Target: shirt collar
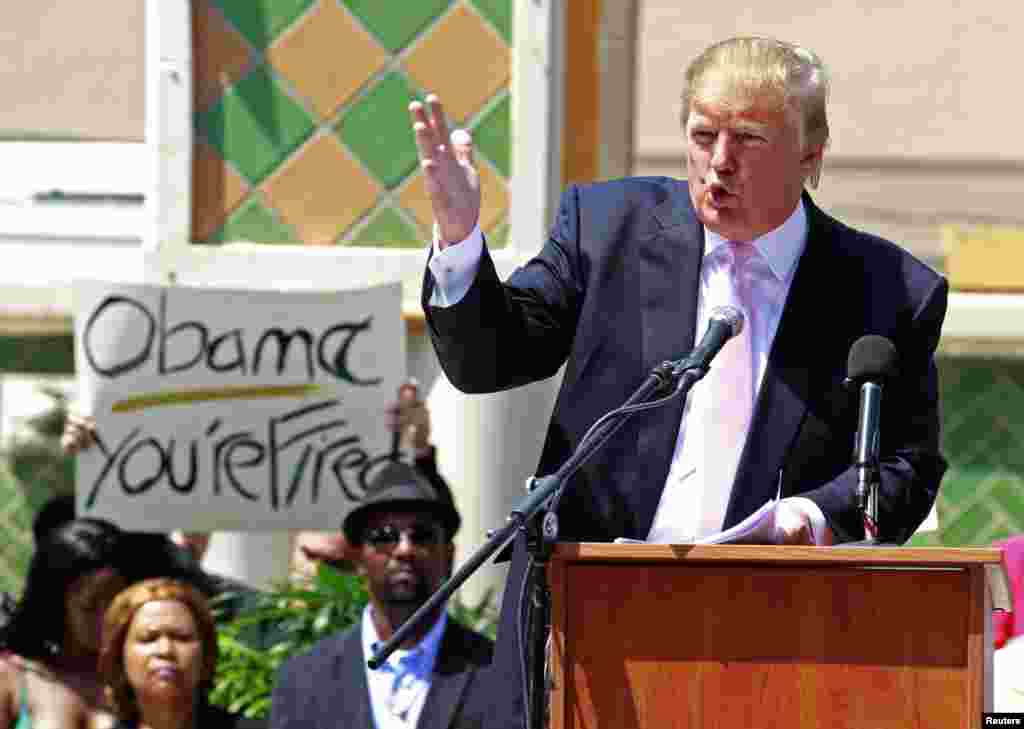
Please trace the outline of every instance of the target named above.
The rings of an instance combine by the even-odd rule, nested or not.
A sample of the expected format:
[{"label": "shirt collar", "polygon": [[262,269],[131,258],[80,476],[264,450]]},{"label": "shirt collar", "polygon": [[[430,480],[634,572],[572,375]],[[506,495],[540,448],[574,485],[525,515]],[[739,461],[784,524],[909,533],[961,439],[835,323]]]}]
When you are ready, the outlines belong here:
[{"label": "shirt collar", "polygon": [[[755,239],[752,243],[766,262],[775,277],[780,281],[786,281],[792,274],[805,247],[808,231],[808,222],[804,203],[801,198],[792,214],[778,227]],[[705,227],[705,236],[704,255],[707,256],[726,243],[726,239]]]},{"label": "shirt collar", "polygon": [[[377,670],[393,670],[397,664],[413,662],[418,665],[432,668],[440,649],[440,644],[448,619],[446,611],[442,610],[439,617],[421,641],[411,649],[398,649],[391,654],[386,662]],[[384,642],[378,635],[371,611],[372,607],[369,603],[363,610],[361,634],[364,654],[368,659]]]}]

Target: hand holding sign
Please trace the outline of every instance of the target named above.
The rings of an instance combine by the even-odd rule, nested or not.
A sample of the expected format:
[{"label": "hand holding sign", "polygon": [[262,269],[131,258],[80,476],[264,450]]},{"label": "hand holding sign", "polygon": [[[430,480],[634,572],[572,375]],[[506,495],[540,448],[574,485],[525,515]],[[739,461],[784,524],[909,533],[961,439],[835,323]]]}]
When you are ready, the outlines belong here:
[{"label": "hand holding sign", "polygon": [[415,456],[421,456],[430,446],[431,426],[429,412],[424,401],[420,399],[418,382],[413,377],[399,387],[397,401],[388,406],[386,413],[386,427],[394,435],[393,446],[412,450]]},{"label": "hand holding sign", "polygon": [[74,455],[93,446],[96,437],[95,433],[96,429],[94,418],[73,413],[69,413],[66,420],[64,429],[61,439],[61,446],[64,452],[69,455]]},{"label": "hand holding sign", "polygon": [[[420,399],[418,382],[413,377],[398,387],[398,398],[385,408],[385,426],[396,437],[392,449],[392,458],[397,458],[396,450],[401,446],[412,449],[417,458],[429,455],[431,427],[430,415],[425,402]],[[325,532],[303,531],[296,536],[297,555],[293,557],[293,571],[302,574],[314,574],[316,563],[325,562],[338,569],[349,570],[353,568],[352,561],[357,556],[340,531]]]}]

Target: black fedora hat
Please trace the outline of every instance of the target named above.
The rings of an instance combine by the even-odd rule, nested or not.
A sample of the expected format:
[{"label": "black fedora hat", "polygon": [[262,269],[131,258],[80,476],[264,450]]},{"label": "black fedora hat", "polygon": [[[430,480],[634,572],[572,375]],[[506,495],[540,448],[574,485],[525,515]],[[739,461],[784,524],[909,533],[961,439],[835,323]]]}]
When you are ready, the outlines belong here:
[{"label": "black fedora hat", "polygon": [[397,510],[424,511],[432,513],[442,524],[449,542],[460,527],[461,518],[448,493],[440,494],[426,478],[411,465],[400,461],[392,461],[385,465],[371,480],[362,499],[348,506],[341,523],[343,533],[350,544],[356,546],[361,544],[365,526],[370,514],[382,510]]}]

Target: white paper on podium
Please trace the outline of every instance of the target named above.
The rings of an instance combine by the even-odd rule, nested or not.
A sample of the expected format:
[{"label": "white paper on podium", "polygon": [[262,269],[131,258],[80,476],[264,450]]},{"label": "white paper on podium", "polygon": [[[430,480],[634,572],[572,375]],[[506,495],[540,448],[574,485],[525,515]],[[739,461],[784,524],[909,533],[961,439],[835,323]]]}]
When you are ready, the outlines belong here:
[{"label": "white paper on podium", "polygon": [[695,544],[775,544],[775,529],[776,513],[779,500],[774,499],[767,502],[756,511],[741,522],[726,530],[695,540]]},{"label": "white paper on podium", "polygon": [[[688,540],[672,543],[693,544],[775,544],[775,524],[777,507],[779,503],[779,499],[774,499],[767,502],[756,511],[741,522],[726,530],[697,539]],[[617,538],[613,543],[624,544],[658,543],[626,538]]]}]

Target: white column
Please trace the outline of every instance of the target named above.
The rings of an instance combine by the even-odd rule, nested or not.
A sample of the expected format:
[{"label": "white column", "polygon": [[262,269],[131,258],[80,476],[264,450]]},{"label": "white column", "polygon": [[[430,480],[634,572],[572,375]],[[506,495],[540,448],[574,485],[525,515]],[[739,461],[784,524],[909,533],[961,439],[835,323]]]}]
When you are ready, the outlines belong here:
[{"label": "white column", "polygon": [[[458,392],[441,373],[429,389],[427,400],[432,416],[440,471],[449,482],[463,518],[462,529],[456,540],[457,563],[461,563],[487,541],[486,531],[504,525],[511,510],[525,496],[525,480],[535,473],[547,425],[561,378],[561,373],[553,378],[521,388],[487,395],[466,395]],[[462,595],[473,604],[491,587],[500,599],[507,567],[488,564],[481,568],[465,585]]]},{"label": "white column", "polygon": [[147,283],[164,284],[174,281],[173,258],[182,256],[190,245],[192,130],[192,61],[190,3],[186,0],[147,0],[145,31],[145,142],[150,162],[149,184],[145,194],[145,210],[150,221],[143,238],[144,276]]},{"label": "white column", "polygon": [[203,569],[214,574],[233,578],[258,589],[266,589],[288,578],[291,553],[290,531],[258,532],[243,532],[217,531],[212,534],[207,552],[202,562]]},{"label": "white column", "polygon": [[[558,0],[531,0],[514,3],[514,37],[511,104],[512,136],[511,220],[512,236],[511,250],[521,258],[535,253],[546,237],[561,188],[561,145],[563,124],[564,48],[564,4]],[[499,264],[506,256],[498,255],[495,262]]]}]

